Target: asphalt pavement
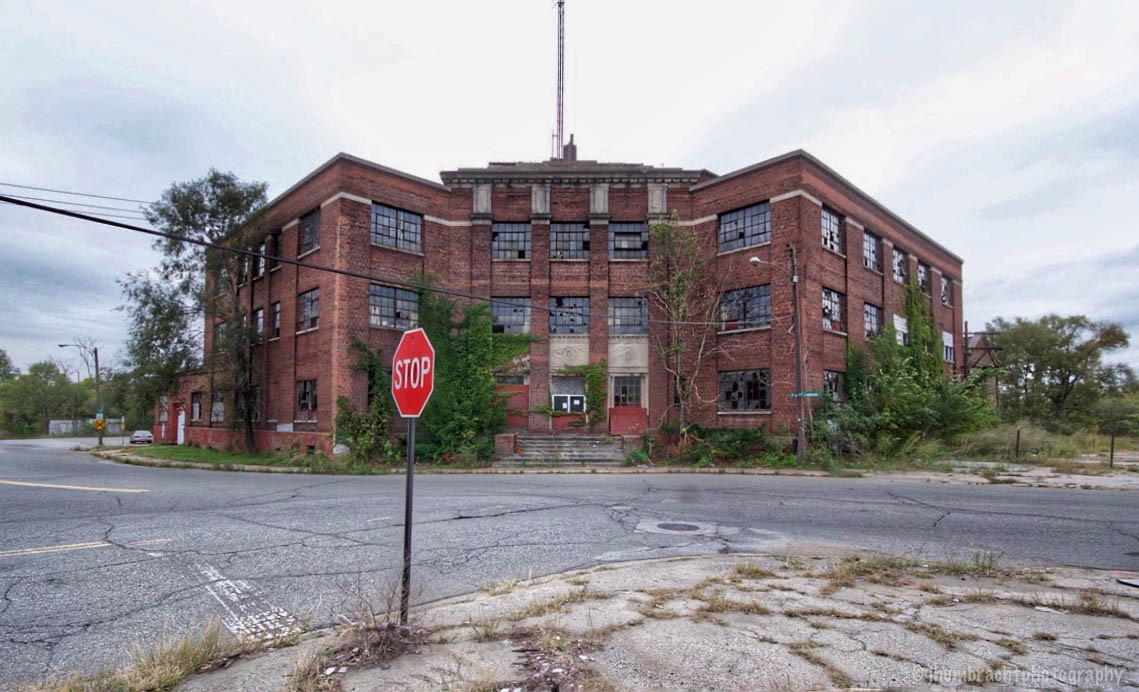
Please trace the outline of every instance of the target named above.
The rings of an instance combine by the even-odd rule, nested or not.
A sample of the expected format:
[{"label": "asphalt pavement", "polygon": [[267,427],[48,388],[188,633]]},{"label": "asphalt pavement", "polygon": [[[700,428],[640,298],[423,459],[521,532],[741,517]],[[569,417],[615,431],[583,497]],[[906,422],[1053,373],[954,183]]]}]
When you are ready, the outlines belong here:
[{"label": "asphalt pavement", "polygon": [[[88,671],[125,661],[130,641],[149,641],[164,631],[182,631],[217,616],[234,630],[253,632],[326,624],[360,591],[386,591],[398,578],[402,550],[404,477],[359,477],[239,473],[125,466],[67,450],[74,442],[0,441],[0,659],[0,685],[71,671]],[[536,576],[607,562],[685,554],[803,551],[813,544],[844,545],[899,554],[968,559],[978,552],[994,553],[1006,561],[1139,571],[1139,494],[1132,492],[1034,488],[1003,485],[972,486],[898,480],[700,474],[449,475],[421,473],[415,483],[413,597],[419,603],[464,593],[500,579]]]}]

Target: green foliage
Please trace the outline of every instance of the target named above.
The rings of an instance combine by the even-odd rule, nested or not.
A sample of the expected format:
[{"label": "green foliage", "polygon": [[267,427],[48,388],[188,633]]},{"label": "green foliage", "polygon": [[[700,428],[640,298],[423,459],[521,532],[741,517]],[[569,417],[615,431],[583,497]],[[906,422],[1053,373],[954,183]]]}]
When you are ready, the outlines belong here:
[{"label": "green foliage", "polygon": [[362,463],[391,463],[398,459],[400,451],[390,438],[389,426],[394,409],[394,403],[391,398],[389,377],[380,349],[372,350],[355,336],[350,347],[359,357],[350,369],[368,374],[368,409],[362,413],[356,411],[347,397],[342,396],[337,399],[337,412],[335,420],[335,440],[349,446],[351,460]]},{"label": "green foliage", "polygon": [[1069,431],[1095,424],[1096,402],[1103,396],[1137,391],[1135,374],[1125,365],[1104,363],[1103,356],[1129,346],[1128,335],[1118,323],[1095,322],[1082,315],[1062,316],[1051,314],[1034,321],[1017,318],[1013,321],[998,319],[987,326],[993,333],[992,344],[999,349],[1000,414],[1003,420],[1012,421],[1027,418],[1054,431]]},{"label": "green foliage", "polygon": [[1126,435],[1139,435],[1139,393],[1125,396],[1119,395],[1102,398],[1098,401],[1095,411],[1099,430],[1105,434]]},{"label": "green foliage", "polygon": [[894,456],[908,454],[926,437],[947,438],[994,424],[996,418],[976,389],[974,380],[959,382],[949,378],[944,373],[940,350],[926,298],[914,287],[907,287],[905,300],[909,343],[904,346],[898,345],[892,324],[888,324],[882,333],[870,340],[867,354],[852,345],[847,347],[845,387],[847,401],[839,403],[827,398],[815,411],[811,436],[815,444],[840,453],[869,452]]},{"label": "green foliage", "polygon": [[705,428],[692,424],[688,429],[689,444],[680,447],[667,459],[667,463],[703,467],[707,467],[734,463],[741,459],[758,457],[779,452],[779,445],[759,428]]},{"label": "green foliage", "polygon": [[592,432],[597,423],[604,421],[607,414],[607,391],[608,373],[606,363],[604,359],[598,362],[564,368],[562,373],[566,375],[584,377],[585,383],[586,413],[584,417],[584,425]]},{"label": "green foliage", "polygon": [[15,367],[7,353],[2,349],[0,349],[0,384],[10,380],[19,375],[19,370]]},{"label": "green foliage", "polygon": [[506,414],[505,398],[495,391],[494,372],[509,366],[513,359],[527,352],[532,339],[527,335],[493,334],[489,307],[481,303],[464,306],[457,321],[455,303],[436,293],[420,291],[418,319],[435,349],[436,358],[434,391],[418,423],[417,453],[438,463],[472,463],[491,458],[494,450],[494,435],[505,428]]},{"label": "green foliage", "polygon": [[72,414],[77,413],[77,406],[85,401],[86,395],[82,385],[70,382],[68,376],[53,363],[45,361],[30,365],[27,373],[15,376],[0,383],[0,409],[4,415],[4,426],[9,432],[17,434],[38,434],[47,432],[48,421],[52,418],[70,418]]}]

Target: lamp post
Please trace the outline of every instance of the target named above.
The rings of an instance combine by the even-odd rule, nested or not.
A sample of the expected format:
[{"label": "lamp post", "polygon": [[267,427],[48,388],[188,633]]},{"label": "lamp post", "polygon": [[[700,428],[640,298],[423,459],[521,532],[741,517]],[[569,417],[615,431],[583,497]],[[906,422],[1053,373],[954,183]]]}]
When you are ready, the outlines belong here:
[{"label": "lamp post", "polygon": [[[74,347],[80,349],[81,353],[86,354],[88,347],[92,351],[94,363],[96,403],[96,418],[98,421],[102,410],[101,403],[101,388],[98,347],[92,346],[90,347],[80,344],[57,344],[61,348]],[[97,426],[98,443],[97,446],[102,447],[104,439],[104,428]]]},{"label": "lamp post", "polygon": [[805,449],[805,425],[803,388],[802,351],[801,347],[802,337],[799,303],[799,278],[796,262],[796,252],[793,244],[788,244],[787,249],[789,254],[791,266],[790,271],[780,265],[763,260],[756,256],[749,257],[749,263],[754,267],[765,265],[777,268],[785,273],[790,279],[792,287],[792,311],[794,345],[797,419],[796,434],[796,456],[798,461],[802,461]]}]

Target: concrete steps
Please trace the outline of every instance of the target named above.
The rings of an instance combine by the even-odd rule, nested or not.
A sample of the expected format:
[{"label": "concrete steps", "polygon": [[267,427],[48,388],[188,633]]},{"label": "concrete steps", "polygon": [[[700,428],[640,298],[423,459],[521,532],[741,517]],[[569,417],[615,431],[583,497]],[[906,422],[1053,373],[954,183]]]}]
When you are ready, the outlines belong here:
[{"label": "concrete steps", "polygon": [[496,465],[507,466],[619,465],[625,457],[624,446],[622,438],[599,435],[577,434],[548,435],[520,434],[515,437],[514,453],[496,460]]}]

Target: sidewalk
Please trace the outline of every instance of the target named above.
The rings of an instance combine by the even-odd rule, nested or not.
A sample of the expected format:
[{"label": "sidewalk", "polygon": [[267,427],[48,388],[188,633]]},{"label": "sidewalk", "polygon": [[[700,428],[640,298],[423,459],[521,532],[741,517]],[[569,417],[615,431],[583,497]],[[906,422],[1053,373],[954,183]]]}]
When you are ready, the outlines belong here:
[{"label": "sidewalk", "polygon": [[[1138,575],[1064,568],[1046,570],[997,564],[984,555],[960,562],[930,563],[802,545],[792,554],[679,558],[608,565],[533,580],[490,585],[481,592],[413,610],[414,634],[369,666],[352,663],[361,655],[350,634],[323,631],[294,647],[273,651],[185,681],[178,689],[188,692],[295,689],[294,669],[309,672],[303,689],[348,690],[403,689],[499,690],[533,689],[798,689],[881,687],[940,689],[989,684],[1044,689],[1139,687],[1139,589],[1117,583],[1115,578]],[[408,651],[391,659],[402,645]]]}]

